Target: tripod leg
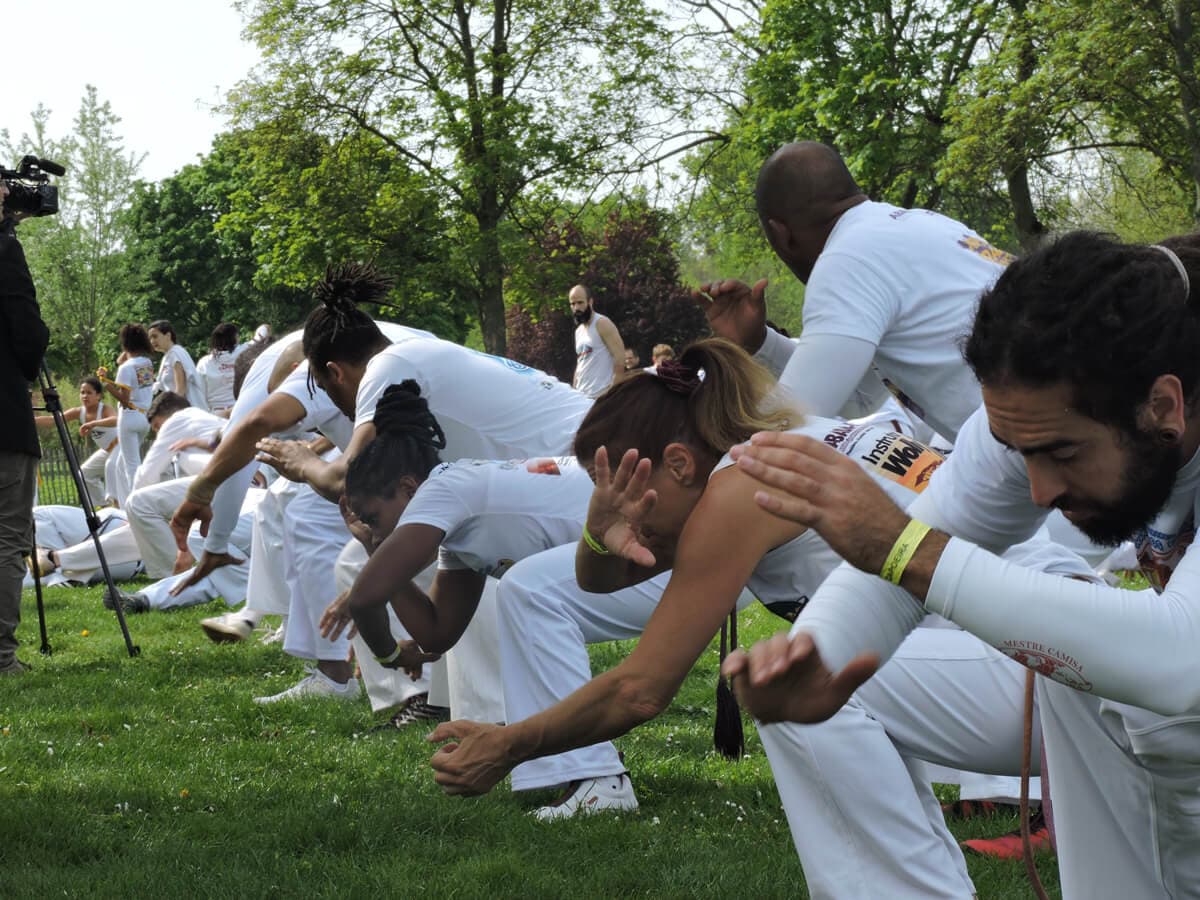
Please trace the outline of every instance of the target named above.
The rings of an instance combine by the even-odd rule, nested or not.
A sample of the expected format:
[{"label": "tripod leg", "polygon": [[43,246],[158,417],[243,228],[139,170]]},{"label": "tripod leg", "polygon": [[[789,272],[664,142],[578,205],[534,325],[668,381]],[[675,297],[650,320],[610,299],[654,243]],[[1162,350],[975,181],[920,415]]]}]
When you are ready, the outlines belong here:
[{"label": "tripod leg", "polygon": [[106,587],[106,595],[111,604],[119,624],[129,657],[140,656],[140,647],[133,644],[120,599],[120,592],[114,582],[100,539],[100,522],[96,514],[63,414],[61,403],[43,359],[39,377],[46,408],[54,417],[56,427],[96,550]]},{"label": "tripod leg", "polygon": [[35,592],[41,640],[40,653],[44,655],[51,655],[52,649],[48,640],[40,567],[37,552],[36,525],[30,530],[33,536],[30,553],[31,569],[35,584]]}]

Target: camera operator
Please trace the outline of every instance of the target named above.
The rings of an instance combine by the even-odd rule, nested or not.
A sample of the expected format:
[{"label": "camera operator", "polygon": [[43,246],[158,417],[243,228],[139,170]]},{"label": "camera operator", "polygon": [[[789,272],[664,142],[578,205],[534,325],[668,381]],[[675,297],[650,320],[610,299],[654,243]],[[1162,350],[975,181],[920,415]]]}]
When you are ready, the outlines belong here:
[{"label": "camera operator", "polygon": [[[0,431],[0,675],[19,674],[27,668],[14,656],[18,645],[15,633],[20,620],[24,558],[32,543],[32,511],[37,465],[40,453],[29,388],[36,376],[49,340],[49,331],[41,318],[33,282],[21,247],[6,212],[4,221],[0,223],[0,420],[9,424]],[[0,208],[7,199],[8,186],[0,179]]]}]

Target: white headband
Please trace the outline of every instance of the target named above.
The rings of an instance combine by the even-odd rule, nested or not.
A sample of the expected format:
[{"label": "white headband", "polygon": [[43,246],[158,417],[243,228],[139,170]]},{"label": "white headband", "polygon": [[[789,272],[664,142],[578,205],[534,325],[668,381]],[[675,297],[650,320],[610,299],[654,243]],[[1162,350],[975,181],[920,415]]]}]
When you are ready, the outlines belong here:
[{"label": "white headband", "polygon": [[1181,278],[1185,288],[1185,299],[1190,299],[1190,282],[1186,268],[1176,253],[1167,247],[1160,245],[1151,245],[1153,249],[1157,250],[1164,254],[1172,263],[1178,272]]}]

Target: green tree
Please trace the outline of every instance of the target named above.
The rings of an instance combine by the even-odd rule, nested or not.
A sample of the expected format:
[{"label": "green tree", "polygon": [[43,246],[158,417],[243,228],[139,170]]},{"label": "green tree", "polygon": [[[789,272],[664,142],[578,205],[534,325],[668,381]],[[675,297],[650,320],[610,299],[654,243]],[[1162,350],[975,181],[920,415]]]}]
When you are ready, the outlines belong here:
[{"label": "green tree", "polygon": [[570,0],[494,0],[476,5],[462,0],[377,0],[247,0],[248,30],[266,56],[259,79],[241,86],[232,104],[240,122],[262,122],[287,114],[327,137],[362,128],[432,180],[454,223],[449,238],[461,264],[457,278],[477,309],[486,348],[499,354],[505,347],[503,284],[510,231],[522,197],[541,182],[577,185],[621,165],[621,154],[645,134],[647,104],[667,103],[663,74],[670,65],[667,30],[643,0],[595,0],[581,4]]},{"label": "green tree", "polygon": [[73,374],[92,371],[100,360],[108,360],[114,351],[116,330],[125,319],[136,318],[141,311],[129,301],[127,272],[122,259],[128,233],[123,214],[133,198],[136,176],[144,156],[126,150],[117,129],[121,121],[107,101],[101,102],[95,87],[88,85],[69,136],[56,141],[48,136],[49,111],[40,106],[33,115],[33,133],[22,136],[19,149],[5,131],[2,142],[8,156],[31,152],[54,159],[67,167],[67,175],[59,180],[60,214],[28,221],[20,226],[45,319],[51,328],[52,341],[48,356],[56,370]]}]

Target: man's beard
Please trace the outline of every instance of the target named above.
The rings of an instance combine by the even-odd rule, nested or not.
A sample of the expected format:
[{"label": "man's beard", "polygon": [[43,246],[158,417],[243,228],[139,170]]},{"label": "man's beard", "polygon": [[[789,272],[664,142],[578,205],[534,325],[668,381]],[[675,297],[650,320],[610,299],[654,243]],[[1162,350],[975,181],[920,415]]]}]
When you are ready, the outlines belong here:
[{"label": "man's beard", "polygon": [[[1182,451],[1177,443],[1163,444],[1154,436],[1137,430],[1123,433],[1121,444],[1127,455],[1118,496],[1114,501],[1087,504],[1077,510],[1089,513],[1087,518],[1072,522],[1097,545],[1114,547],[1131,538],[1137,530],[1151,522],[1162,509],[1170,497],[1182,459]],[[1068,501],[1066,509],[1072,508]]]},{"label": "man's beard", "polygon": [[589,308],[583,311],[578,311],[573,313],[573,318],[577,325],[583,325],[588,323],[592,316],[592,309]]}]

